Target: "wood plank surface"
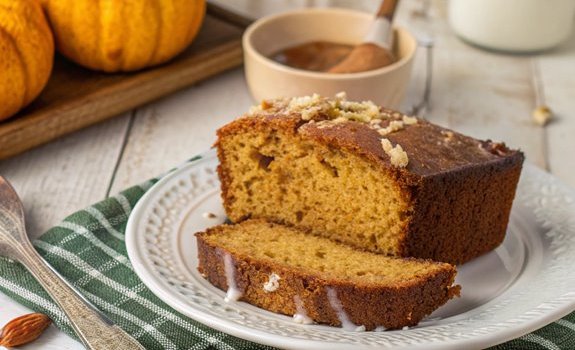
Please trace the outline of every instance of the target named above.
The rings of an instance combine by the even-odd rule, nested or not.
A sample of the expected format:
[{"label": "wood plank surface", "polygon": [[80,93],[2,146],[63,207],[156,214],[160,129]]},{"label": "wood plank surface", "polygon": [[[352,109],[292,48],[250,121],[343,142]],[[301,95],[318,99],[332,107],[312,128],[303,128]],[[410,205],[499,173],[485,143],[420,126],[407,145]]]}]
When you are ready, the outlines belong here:
[{"label": "wood plank surface", "polygon": [[0,162],[0,174],[11,182],[24,204],[28,233],[34,239],[68,215],[95,202],[104,199],[118,158],[121,152],[131,112],[119,117],[66,136],[40,148],[32,150],[14,158]]},{"label": "wood plank surface", "polygon": [[242,29],[207,15],[197,39],[191,46],[174,60],[165,65],[135,73],[109,74],[90,71],[80,67],[60,57],[57,58],[52,76],[46,88],[37,100],[15,117],[0,124],[0,159],[7,158],[71,132],[112,117],[158,98],[174,92],[201,80],[241,64],[242,60],[241,37]]},{"label": "wood plank surface", "polygon": [[138,109],[112,188],[112,193],[160,174],[196,155],[208,151],[215,141],[215,132],[217,128],[239,116],[252,105],[253,101],[247,89],[242,70],[236,69],[177,93],[151,105]]},{"label": "wood plank surface", "polygon": [[548,161],[549,171],[575,188],[575,31],[569,40],[559,48],[547,54],[538,56],[534,59],[536,72],[539,76],[541,86],[542,102],[549,106],[554,113],[554,118],[546,128],[546,144],[548,155]]}]

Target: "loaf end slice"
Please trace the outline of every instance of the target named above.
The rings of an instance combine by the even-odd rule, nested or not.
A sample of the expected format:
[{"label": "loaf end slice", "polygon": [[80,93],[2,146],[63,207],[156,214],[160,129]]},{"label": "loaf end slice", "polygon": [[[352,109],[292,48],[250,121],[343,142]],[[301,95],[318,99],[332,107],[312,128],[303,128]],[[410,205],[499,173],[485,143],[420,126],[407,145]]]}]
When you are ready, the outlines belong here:
[{"label": "loaf end slice", "polygon": [[198,244],[199,272],[213,285],[225,291],[229,300],[241,300],[273,312],[294,316],[294,320],[300,322],[313,321],[352,330],[395,329],[414,325],[459,293],[460,287],[454,285],[456,270],[453,265],[425,260],[395,258],[359,250],[325,238],[310,235],[295,228],[258,219],[251,219],[235,225],[221,225],[196,234]]}]

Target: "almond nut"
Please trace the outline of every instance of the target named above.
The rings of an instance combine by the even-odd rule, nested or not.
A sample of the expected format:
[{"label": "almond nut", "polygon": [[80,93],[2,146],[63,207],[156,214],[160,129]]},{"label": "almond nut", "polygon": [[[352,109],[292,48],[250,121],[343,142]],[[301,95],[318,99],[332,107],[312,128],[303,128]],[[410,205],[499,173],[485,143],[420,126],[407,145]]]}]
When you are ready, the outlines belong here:
[{"label": "almond nut", "polygon": [[13,347],[27,344],[37,339],[51,323],[50,317],[40,313],[30,313],[32,314],[27,314],[14,319],[5,325],[0,336],[0,346],[9,347]]}]

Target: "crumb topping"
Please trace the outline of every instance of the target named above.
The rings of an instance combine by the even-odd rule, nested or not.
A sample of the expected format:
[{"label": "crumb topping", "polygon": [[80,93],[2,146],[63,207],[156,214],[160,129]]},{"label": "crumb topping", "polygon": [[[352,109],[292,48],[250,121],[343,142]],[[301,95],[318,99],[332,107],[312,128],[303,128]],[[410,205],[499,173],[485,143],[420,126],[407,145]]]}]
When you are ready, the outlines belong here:
[{"label": "crumb topping", "polygon": [[378,128],[376,129],[380,135],[384,136],[396,131],[403,129],[404,125],[403,121],[392,120],[387,127],[383,128]]},{"label": "crumb topping", "polygon": [[[251,107],[246,117],[273,115],[284,113],[301,115],[301,119],[310,123],[315,123],[317,128],[321,129],[352,121],[363,123],[377,131],[382,137],[403,129],[407,126],[418,124],[417,118],[408,116],[398,112],[383,110],[371,101],[356,102],[348,101],[345,92],[340,92],[332,99],[326,98],[316,94],[309,96],[264,100],[258,105]],[[407,154],[399,144],[386,150],[385,141],[389,141],[383,137],[382,144],[385,152],[390,156],[392,165],[400,167],[407,167],[408,159]],[[382,127],[382,120],[389,120],[386,126]]]},{"label": "crumb topping", "polygon": [[[329,120],[325,120],[318,122],[317,123],[317,127],[321,129],[334,126],[334,125],[341,124],[347,122],[347,119],[342,117],[337,117],[339,118]],[[311,120],[310,123],[312,123],[315,121]]]},{"label": "crumb topping", "polygon": [[261,104],[251,107],[248,116],[272,114],[280,112],[299,113],[302,119],[307,121],[326,118],[330,120],[341,118],[349,120],[367,123],[374,119],[382,119],[384,116],[381,112],[380,108],[371,101],[356,102],[352,101],[348,101],[345,93],[338,93],[333,99],[329,99],[316,94],[310,96],[296,97],[289,99],[285,98],[269,100],[264,100]]},{"label": "crumb topping", "polygon": [[407,153],[403,149],[400,144],[396,144],[395,147],[391,144],[390,140],[384,137],[381,141],[382,146],[385,152],[390,158],[391,164],[397,167],[401,168],[406,167],[409,161]]},{"label": "crumb topping", "polygon": [[403,123],[406,125],[412,125],[417,124],[418,121],[417,118],[408,116],[407,115],[403,115],[402,118]]},{"label": "crumb topping", "polygon": [[444,137],[445,141],[448,142],[452,140],[454,136],[454,133],[451,131],[446,130],[442,130],[441,133]]},{"label": "crumb topping", "polygon": [[540,106],[533,110],[532,115],[532,119],[535,124],[542,127],[548,124],[548,122],[554,117],[550,108],[546,106]]},{"label": "crumb topping", "polygon": [[276,291],[279,287],[279,280],[281,279],[280,276],[275,273],[271,273],[268,280],[265,284],[264,282],[263,288],[265,292],[272,292]]}]

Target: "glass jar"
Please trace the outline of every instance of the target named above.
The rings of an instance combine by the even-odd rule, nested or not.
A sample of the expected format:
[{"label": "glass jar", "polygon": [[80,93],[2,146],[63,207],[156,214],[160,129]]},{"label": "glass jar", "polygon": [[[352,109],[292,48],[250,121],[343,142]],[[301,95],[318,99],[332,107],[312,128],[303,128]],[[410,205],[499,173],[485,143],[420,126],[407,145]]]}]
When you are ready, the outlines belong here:
[{"label": "glass jar", "polygon": [[575,10],[575,0],[450,0],[448,12],[450,25],[457,35],[464,40],[476,45],[490,49],[513,52],[529,52],[545,50],[556,46],[566,39],[572,32]]}]

